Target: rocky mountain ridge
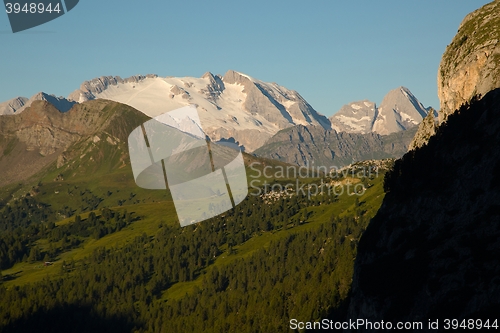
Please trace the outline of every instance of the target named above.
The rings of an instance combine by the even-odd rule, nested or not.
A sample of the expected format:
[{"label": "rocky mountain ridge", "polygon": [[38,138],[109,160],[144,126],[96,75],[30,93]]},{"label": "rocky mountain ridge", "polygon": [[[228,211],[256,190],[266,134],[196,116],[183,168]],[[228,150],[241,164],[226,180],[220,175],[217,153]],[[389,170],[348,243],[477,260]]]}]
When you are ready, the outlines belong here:
[{"label": "rocky mountain ridge", "polygon": [[2,103],[0,103],[0,115],[10,115],[23,112],[27,108],[35,101],[46,101],[50,103],[57,109],[61,112],[67,112],[77,103],[73,101],[67,99],[63,97],[57,97],[54,95],[50,95],[43,92],[39,92],[30,98],[22,97],[18,97]]},{"label": "rocky mountain ridge", "polygon": [[279,132],[270,139],[261,147],[254,152],[258,156],[282,161],[289,164],[304,166],[309,166],[342,167],[358,161],[373,159],[398,158],[405,154],[416,131],[416,127],[386,135],[382,135],[374,133],[359,134],[359,133],[338,132],[334,130],[326,130],[316,127],[299,125]]},{"label": "rocky mountain ridge", "polygon": [[428,114],[422,121],[419,125],[417,130],[409,146],[409,150],[415,149],[427,143],[432,136],[436,134],[436,131],[439,126],[438,117],[438,113],[434,110],[430,110]]},{"label": "rocky mountain ridge", "polygon": [[0,117],[0,168],[3,172],[0,176],[0,185],[20,181],[24,181],[49,165],[56,162],[58,167],[62,166],[65,161],[75,157],[74,154],[78,154],[78,150],[67,151],[68,147],[82,140],[95,143],[101,140],[94,137],[98,135],[103,136],[102,132],[106,132],[105,136],[110,138],[111,142],[121,142],[125,143],[129,134],[128,131],[133,129],[135,124],[148,119],[145,115],[127,106],[110,101],[98,100],[75,105],[69,112],[62,113],[50,103],[42,100],[33,102],[24,112],[10,116]]}]

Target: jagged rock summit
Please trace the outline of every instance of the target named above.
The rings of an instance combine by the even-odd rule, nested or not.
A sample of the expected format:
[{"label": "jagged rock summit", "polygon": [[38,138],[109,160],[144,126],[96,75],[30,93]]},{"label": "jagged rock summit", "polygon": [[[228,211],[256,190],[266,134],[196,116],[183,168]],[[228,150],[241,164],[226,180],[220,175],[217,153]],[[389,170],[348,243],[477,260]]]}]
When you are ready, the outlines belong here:
[{"label": "jagged rock summit", "polygon": [[136,76],[126,79],[118,77],[103,77],[84,82],[80,88],[69,95],[69,99],[79,102],[100,98],[116,101],[133,107],[151,117],[194,103],[197,108],[204,131],[213,140],[233,140],[251,151],[256,149],[279,130],[296,125],[312,125],[327,129],[331,126],[327,118],[314,110],[296,91],[290,90],[275,83],[267,83],[238,72],[230,70],[223,76],[207,72],[201,78],[187,77],[169,77],[163,78],[156,75]]},{"label": "jagged rock summit", "polygon": [[332,128],[338,132],[359,133],[359,134],[374,133],[385,135],[409,129],[418,125],[427,114],[429,112],[408,89],[404,87],[400,87],[390,91],[384,98],[382,102],[378,108],[375,103],[367,100],[352,103],[344,106],[334,115],[330,119],[332,124]]},{"label": "jagged rock summit", "polygon": [[431,136],[435,135],[438,125],[438,114],[436,110],[431,109],[427,115],[422,121],[419,125],[414,137],[409,145],[408,149],[411,150],[420,147],[426,143],[427,143]]},{"label": "jagged rock summit", "polygon": [[35,101],[46,101],[52,104],[57,109],[61,112],[66,112],[70,110],[72,106],[77,103],[73,101],[70,101],[63,97],[57,97],[54,95],[50,95],[43,92],[39,92],[30,98],[22,97],[17,97],[2,103],[0,103],[0,115],[10,115],[23,112],[27,108]]},{"label": "jagged rock summit", "polygon": [[397,89],[391,90],[384,98],[378,109],[378,114],[374,122],[373,127],[374,132],[382,135],[389,134],[417,126],[427,114],[428,111],[408,89],[404,87],[400,87]]}]

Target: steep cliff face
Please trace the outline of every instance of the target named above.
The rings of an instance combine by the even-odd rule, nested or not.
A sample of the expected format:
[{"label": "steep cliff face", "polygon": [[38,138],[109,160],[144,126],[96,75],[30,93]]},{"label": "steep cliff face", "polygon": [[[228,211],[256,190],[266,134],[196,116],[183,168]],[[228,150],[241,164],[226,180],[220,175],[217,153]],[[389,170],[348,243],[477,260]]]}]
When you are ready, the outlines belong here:
[{"label": "steep cliff face", "polygon": [[441,108],[438,120],[443,121],[463,104],[469,101],[476,95],[484,95],[488,92],[500,86],[500,1],[496,0],[467,15],[461,24],[455,37],[447,47],[441,61],[438,73],[438,92]]},{"label": "steep cliff face", "polygon": [[440,109],[437,116],[437,122],[433,122],[429,117],[422,122],[410,146],[410,150],[424,145],[435,132],[436,127],[445,122],[448,116],[456,111],[462,105],[469,102],[476,96],[483,96],[490,91],[500,86],[500,1],[496,0],[467,15],[462,22],[455,37],[445,50],[438,71],[438,94],[440,101]]},{"label": "steep cliff face", "polygon": [[408,153],[400,160],[396,161],[393,171],[386,176],[385,186],[387,193],[381,208],[360,240],[355,267],[349,311],[349,319],[359,319],[394,321],[423,321],[448,318],[461,320],[471,318],[479,319],[497,318],[500,308],[500,156],[498,148],[500,141],[500,89],[489,93],[482,99],[462,108],[448,118],[447,122],[439,127],[435,136],[431,137],[426,146]]}]

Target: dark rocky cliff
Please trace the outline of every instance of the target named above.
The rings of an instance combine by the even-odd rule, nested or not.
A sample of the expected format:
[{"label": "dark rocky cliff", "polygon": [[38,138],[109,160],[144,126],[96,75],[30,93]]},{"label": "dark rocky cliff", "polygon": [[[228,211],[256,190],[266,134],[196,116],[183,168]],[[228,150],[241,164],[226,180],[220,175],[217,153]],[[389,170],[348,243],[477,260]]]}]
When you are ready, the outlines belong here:
[{"label": "dark rocky cliff", "polygon": [[480,100],[464,106],[449,117],[424,147],[411,151],[395,164],[394,170],[387,175],[385,186],[387,193],[381,208],[361,239],[356,261],[348,317],[353,320],[359,318],[371,320],[398,321],[409,320],[427,323],[427,319],[496,319],[500,311],[500,148],[500,89],[495,89]]}]

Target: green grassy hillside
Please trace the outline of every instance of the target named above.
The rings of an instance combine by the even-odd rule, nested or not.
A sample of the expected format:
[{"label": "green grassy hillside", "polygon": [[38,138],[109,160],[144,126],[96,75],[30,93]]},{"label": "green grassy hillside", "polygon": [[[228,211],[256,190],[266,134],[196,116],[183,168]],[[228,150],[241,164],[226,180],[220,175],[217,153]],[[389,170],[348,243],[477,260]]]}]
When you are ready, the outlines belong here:
[{"label": "green grassy hillside", "polygon": [[[0,305],[0,327],[6,332],[31,330],[35,327],[51,327],[39,322],[52,318],[52,322],[63,323],[81,310],[94,319],[81,322],[82,331],[91,322],[111,321],[123,316],[126,320],[111,326],[117,331],[157,332],[159,327],[177,332],[232,332],[237,331],[266,332],[279,331],[288,316],[312,320],[329,313],[345,299],[350,288],[353,262],[359,238],[383,200],[383,176],[391,162],[359,164],[335,173],[320,172],[244,154],[250,195],[238,206],[218,216],[181,229],[169,190],[144,190],[135,185],[128,155],[127,134],[145,118],[132,109],[104,103],[95,108],[90,105],[80,105],[79,124],[91,123],[96,128],[84,130],[52,162],[22,182],[14,182],[0,188],[0,265],[1,269],[0,298],[8,300]],[[284,191],[285,187],[299,185],[296,189]],[[268,319],[261,322],[255,321],[260,315]]]}]

